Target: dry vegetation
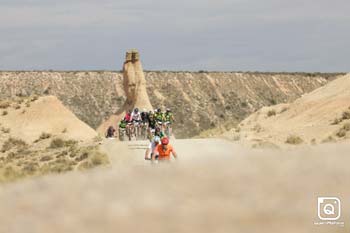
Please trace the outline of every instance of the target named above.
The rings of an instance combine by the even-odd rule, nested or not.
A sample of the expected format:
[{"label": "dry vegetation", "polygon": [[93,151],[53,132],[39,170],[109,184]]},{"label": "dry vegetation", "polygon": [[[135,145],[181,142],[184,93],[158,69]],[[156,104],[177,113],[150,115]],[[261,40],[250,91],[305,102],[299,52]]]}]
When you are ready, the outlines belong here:
[{"label": "dry vegetation", "polygon": [[285,143],[294,145],[298,145],[303,143],[303,139],[300,137],[296,135],[292,135],[288,136],[285,142]]},{"label": "dry vegetation", "polygon": [[82,170],[95,167],[101,165],[109,164],[108,158],[106,155],[100,152],[97,146],[80,146],[76,141],[70,140],[65,140],[58,138],[54,138],[50,140],[51,135],[43,133],[35,144],[29,145],[25,142],[19,139],[9,137],[2,145],[0,156],[0,182],[13,181],[22,178],[53,173],[58,173],[76,170]]},{"label": "dry vegetation", "polygon": [[[291,101],[325,84],[341,74],[299,73],[221,72],[162,72],[154,71],[145,73],[146,77],[147,91],[150,100],[153,107],[169,107],[173,109],[176,121],[174,125],[174,132],[177,138],[185,138],[197,136],[202,133],[211,135],[216,132],[207,132],[217,127],[222,128],[226,122],[239,122],[252,113],[263,106]],[[40,95],[55,95],[80,119],[94,129],[98,129],[101,124],[113,114],[122,109],[126,100],[122,73],[106,71],[78,71],[66,72],[44,71],[18,72],[0,72],[0,98],[8,98],[14,95],[19,97],[33,94]],[[25,101],[21,107],[22,111],[31,105],[32,101]],[[8,84],[13,82],[13,88],[8,91]],[[159,80],[163,80],[161,85],[156,85]],[[281,83],[286,91],[281,88]],[[33,101],[37,97],[33,96]]]},{"label": "dry vegetation", "polygon": [[268,118],[269,117],[274,116],[276,115],[276,111],[274,110],[269,110],[267,113]]},{"label": "dry vegetation", "polygon": [[[22,178],[42,175],[52,173],[57,173],[75,170],[81,170],[109,163],[107,156],[99,151],[96,143],[91,143],[87,145],[80,145],[76,140],[66,140],[46,132],[42,132],[40,136],[31,143],[15,137],[11,136],[11,129],[7,127],[5,123],[0,123],[0,183],[3,182],[13,181]],[[13,99],[5,100],[0,101],[0,109],[2,109],[2,115],[4,116],[25,106],[30,107],[30,103],[38,100],[38,96],[32,96],[28,97],[17,97]],[[62,131],[67,132],[67,128]]]}]

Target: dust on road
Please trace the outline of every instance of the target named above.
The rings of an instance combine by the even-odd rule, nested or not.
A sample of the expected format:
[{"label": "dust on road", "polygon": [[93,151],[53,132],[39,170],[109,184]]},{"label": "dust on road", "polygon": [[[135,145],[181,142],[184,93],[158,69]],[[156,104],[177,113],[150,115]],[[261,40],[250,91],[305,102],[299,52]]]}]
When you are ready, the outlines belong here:
[{"label": "dust on road", "polygon": [[[348,165],[350,161],[349,154],[350,145],[326,145],[314,147],[300,147],[289,151],[273,150],[252,150],[224,140],[176,140],[173,144],[179,155],[179,160],[169,164],[152,164],[143,160],[146,142],[119,143],[113,140],[107,140],[102,147],[111,157],[112,167],[82,173],[74,172],[62,175],[49,176],[0,186],[0,232],[52,233],[61,232],[79,232],[83,233],[110,232],[217,232],[343,232],[348,231],[347,222],[350,216],[350,207],[348,199],[350,193]],[[317,196],[338,196],[342,201],[343,214],[341,220],[346,222],[344,228],[333,226],[315,226],[313,221],[317,221]]]}]

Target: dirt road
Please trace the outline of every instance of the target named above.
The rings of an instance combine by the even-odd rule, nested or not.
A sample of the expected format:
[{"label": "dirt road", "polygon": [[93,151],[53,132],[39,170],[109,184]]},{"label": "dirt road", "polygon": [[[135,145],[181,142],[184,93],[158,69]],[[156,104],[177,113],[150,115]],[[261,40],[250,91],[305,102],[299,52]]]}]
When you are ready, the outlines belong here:
[{"label": "dirt road", "polygon": [[[223,140],[175,140],[174,145],[179,155],[179,160],[169,164],[159,164],[155,165],[143,160],[146,142],[119,143],[113,140],[106,140],[102,147],[111,157],[112,165],[108,168],[98,169],[84,173],[74,172],[61,175],[49,176],[0,186],[0,232],[28,233],[67,232],[83,233],[110,232],[237,232],[346,232],[350,223],[350,200],[349,145],[326,145],[285,151],[271,150],[251,150]],[[345,221],[345,227],[331,226],[317,226],[313,224],[317,220],[317,196],[338,196],[342,202],[342,215],[339,221]]]}]

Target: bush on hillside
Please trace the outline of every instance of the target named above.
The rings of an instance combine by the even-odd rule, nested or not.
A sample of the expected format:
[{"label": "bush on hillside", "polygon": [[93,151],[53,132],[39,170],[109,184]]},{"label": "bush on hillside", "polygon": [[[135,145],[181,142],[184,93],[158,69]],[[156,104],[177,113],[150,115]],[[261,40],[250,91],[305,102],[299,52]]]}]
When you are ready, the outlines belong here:
[{"label": "bush on hillside", "polygon": [[285,142],[285,143],[289,144],[296,145],[303,143],[303,141],[299,136],[293,135],[289,135],[291,136],[288,136]]}]

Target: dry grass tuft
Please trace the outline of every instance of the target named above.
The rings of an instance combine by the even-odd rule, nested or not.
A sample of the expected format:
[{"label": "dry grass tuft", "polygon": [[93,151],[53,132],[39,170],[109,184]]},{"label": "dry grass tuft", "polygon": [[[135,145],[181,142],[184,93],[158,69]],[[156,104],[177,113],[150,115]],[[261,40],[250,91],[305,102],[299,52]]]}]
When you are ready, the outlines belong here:
[{"label": "dry grass tuft", "polygon": [[5,141],[2,147],[1,152],[4,153],[7,151],[12,150],[10,149],[17,148],[22,149],[28,146],[27,143],[20,139],[18,139],[10,137],[9,139]]},{"label": "dry grass tuft", "polygon": [[321,143],[333,143],[337,141],[332,137],[334,136],[329,136],[321,141],[323,142]]},{"label": "dry grass tuft", "polygon": [[274,116],[276,115],[276,111],[274,110],[269,110],[267,113],[268,118],[269,117]]},{"label": "dry grass tuft", "polygon": [[78,142],[74,140],[64,140],[60,138],[56,138],[52,140],[50,144],[49,148],[60,148],[73,146],[77,144]]},{"label": "dry grass tuft", "polygon": [[0,104],[0,109],[8,109],[6,108],[10,107],[10,105],[11,105],[9,101],[1,101]]},{"label": "dry grass tuft", "polygon": [[339,130],[336,134],[336,136],[340,137],[341,138],[346,136],[347,131],[342,128],[340,129]]},{"label": "dry grass tuft", "polygon": [[341,118],[335,118],[332,123],[332,125],[337,125],[343,121]]},{"label": "dry grass tuft", "polygon": [[36,95],[34,95],[30,97],[30,101],[33,102],[34,102],[40,98]]},{"label": "dry grass tuft", "polygon": [[42,140],[44,140],[50,138],[51,138],[52,135],[49,133],[47,133],[43,132],[40,136],[39,138]]},{"label": "dry grass tuft", "polygon": [[342,115],[342,119],[345,120],[349,120],[350,118],[350,111],[344,111]]},{"label": "dry grass tuft", "polygon": [[342,128],[343,129],[347,131],[350,131],[350,123],[345,123]]},{"label": "dry grass tuft", "polygon": [[298,145],[303,143],[302,137],[301,139],[299,136],[293,135],[289,135],[291,136],[288,136],[285,142],[285,143],[294,145]]},{"label": "dry grass tuft", "polygon": [[2,127],[1,130],[4,134],[10,133],[10,128],[8,128]]}]

